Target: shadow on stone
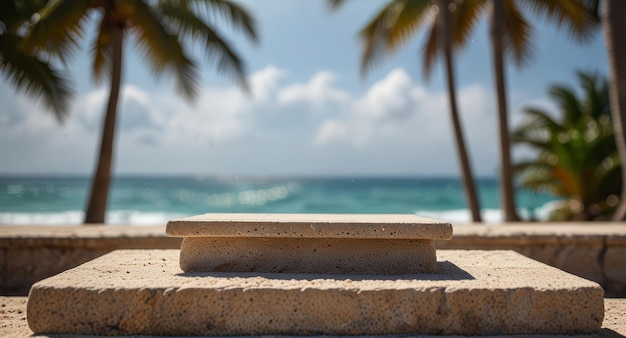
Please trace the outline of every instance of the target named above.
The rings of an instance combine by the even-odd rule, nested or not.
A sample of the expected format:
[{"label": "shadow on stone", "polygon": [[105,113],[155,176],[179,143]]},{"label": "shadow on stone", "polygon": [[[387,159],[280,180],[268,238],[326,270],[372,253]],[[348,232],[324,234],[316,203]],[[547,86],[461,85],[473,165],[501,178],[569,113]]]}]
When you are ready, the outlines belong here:
[{"label": "shadow on stone", "polygon": [[607,328],[603,328],[599,330],[597,334],[598,337],[609,338],[624,338],[625,336],[613,330]]},{"label": "shadow on stone", "polygon": [[436,263],[436,272],[432,274],[420,274],[390,275],[386,276],[376,275],[337,274],[318,274],[296,273],[272,273],[250,272],[184,272],[176,274],[176,276],[187,277],[223,277],[230,278],[234,277],[245,278],[262,277],[268,279],[301,280],[305,280],[309,281],[322,279],[343,280],[352,280],[356,281],[363,280],[384,280],[388,281],[397,280],[430,280],[434,281],[455,280],[473,280],[476,278],[450,261],[441,261]]}]

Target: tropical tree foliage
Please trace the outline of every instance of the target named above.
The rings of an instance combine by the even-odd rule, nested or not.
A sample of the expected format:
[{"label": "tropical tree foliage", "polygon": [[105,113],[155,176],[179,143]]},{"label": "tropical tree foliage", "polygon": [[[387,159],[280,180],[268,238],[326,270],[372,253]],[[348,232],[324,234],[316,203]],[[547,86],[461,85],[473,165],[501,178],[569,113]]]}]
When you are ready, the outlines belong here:
[{"label": "tropical tree foliage", "polygon": [[[423,29],[428,29],[427,36],[423,51],[424,74],[428,78],[433,68],[435,60],[441,55],[445,64],[450,114],[466,195],[466,199],[474,222],[481,222],[480,207],[460,119],[456,97],[456,88],[454,76],[453,57],[453,50],[464,46],[467,41],[472,29],[477,22],[484,0],[465,0],[461,2],[449,0],[393,0],[386,3],[368,24],[359,33],[363,46],[361,65],[361,70],[364,75],[373,64],[386,54],[394,51]],[[345,0],[329,0],[331,7],[336,8],[343,4]]]},{"label": "tropical tree foliage", "polygon": [[550,88],[549,95],[557,105],[559,114],[555,115],[539,108],[529,108],[525,109],[526,121],[512,133],[514,142],[529,146],[537,151],[537,158],[519,163],[515,166],[520,176],[522,186],[536,192],[546,192],[565,199],[561,206],[552,213],[551,218],[555,220],[589,220],[608,219],[617,203],[620,190],[621,173],[612,125],[608,81],[596,74],[579,72],[578,77],[582,90],[580,94],[573,88],[557,85]]},{"label": "tropical tree foliage", "polygon": [[106,109],[100,151],[84,223],[103,223],[105,214],[110,180],[118,100],[121,81],[123,47],[130,37],[154,74],[168,73],[174,76],[179,93],[192,100],[197,94],[199,69],[196,61],[192,59],[184,43],[196,43],[202,47],[208,60],[217,59],[217,69],[231,76],[243,87],[247,89],[243,62],[218,31],[211,19],[220,18],[235,28],[241,30],[253,41],[257,40],[254,20],[246,10],[237,4],[224,0],[71,0],[52,0],[39,13],[39,20],[34,23],[25,44],[26,50],[56,57],[65,62],[76,52],[92,17],[97,19],[97,36],[91,46],[94,79],[98,82],[108,79],[110,83],[110,94]]},{"label": "tropical tree foliage", "polygon": [[24,38],[24,33],[31,17],[45,6],[47,0],[0,0],[0,72],[18,92],[22,92],[43,102],[45,108],[50,108],[57,120],[62,121],[67,114],[69,101],[73,92],[69,88],[68,81],[48,62],[39,55],[27,52],[21,48]]},{"label": "tropical tree foliage", "polygon": [[[554,23],[559,27],[565,26],[573,36],[582,40],[590,37],[597,18],[586,6],[590,0],[456,0],[442,1],[420,0],[395,0],[389,2],[360,33],[364,45],[361,66],[364,72],[384,54],[397,48],[425,25],[429,25],[424,51],[424,69],[427,76],[439,52],[446,58],[446,47],[445,28],[450,29],[450,42],[454,48],[462,47],[470,36],[474,26],[484,11],[489,12],[496,95],[497,100],[500,152],[500,179],[503,219],[508,222],[519,220],[515,206],[515,195],[511,162],[508,122],[508,106],[506,98],[505,56],[510,56],[517,65],[521,66],[533,56],[532,34],[532,25],[525,16],[524,6],[527,11]],[[464,146],[457,146],[460,153],[462,167],[466,166],[463,156]],[[340,5],[346,0],[328,0],[334,8]],[[457,144],[464,143],[462,135],[455,132]],[[451,105],[453,125],[457,109]],[[450,16],[449,25],[439,26]],[[453,81],[452,68],[448,68],[448,75]],[[454,95],[450,94],[450,101],[454,101]],[[469,179],[464,179],[466,186]],[[468,175],[464,168],[464,176]]]},{"label": "tropical tree foliage", "polygon": [[502,205],[504,220],[508,222],[519,220],[516,212],[510,149],[508,122],[508,105],[506,95],[505,66],[505,56],[511,56],[516,65],[521,66],[530,59],[533,53],[532,34],[532,26],[524,15],[523,6],[538,17],[545,17],[548,22],[553,22],[559,27],[566,26],[571,35],[580,40],[588,39],[593,34],[593,29],[597,22],[597,17],[586,7],[588,0],[487,0],[491,3],[490,10],[490,35],[492,43],[492,52],[498,113],[498,118],[500,149],[500,172]]}]

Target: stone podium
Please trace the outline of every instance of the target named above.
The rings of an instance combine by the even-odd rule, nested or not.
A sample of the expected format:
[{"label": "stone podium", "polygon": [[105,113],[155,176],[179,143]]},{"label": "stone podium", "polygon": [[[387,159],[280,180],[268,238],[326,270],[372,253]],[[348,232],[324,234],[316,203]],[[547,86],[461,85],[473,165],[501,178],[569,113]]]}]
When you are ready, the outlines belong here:
[{"label": "stone podium", "polygon": [[168,236],[184,238],[181,248],[180,265],[182,270],[188,272],[244,272],[346,274],[393,275],[424,273],[434,273],[436,256],[433,240],[447,240],[452,238],[452,226],[448,223],[411,215],[276,214],[210,214],[169,221],[165,232]]},{"label": "stone podium", "polygon": [[601,326],[604,314],[603,291],[599,285],[509,251],[438,251],[434,256],[427,238],[449,238],[452,234],[450,224],[408,215],[240,215],[209,214],[185,219],[171,221],[167,228],[167,234],[186,237],[181,250],[134,250],[116,251],[37,283],[31,288],[27,308],[29,327],[36,333],[96,335],[153,335],[157,336],[230,335],[449,335],[575,334],[596,332]]}]

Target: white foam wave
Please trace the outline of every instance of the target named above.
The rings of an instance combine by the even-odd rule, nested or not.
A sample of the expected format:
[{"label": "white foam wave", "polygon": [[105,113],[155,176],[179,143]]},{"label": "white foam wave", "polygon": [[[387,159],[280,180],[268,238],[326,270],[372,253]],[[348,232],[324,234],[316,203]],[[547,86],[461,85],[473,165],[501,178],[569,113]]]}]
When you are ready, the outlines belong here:
[{"label": "white foam wave", "polygon": [[264,189],[253,189],[237,192],[231,192],[211,194],[197,193],[184,190],[177,192],[177,198],[183,202],[195,205],[205,205],[214,208],[227,208],[238,205],[247,206],[262,206],[268,203],[286,199],[290,193],[298,188],[297,184],[289,183],[291,184],[281,185]]},{"label": "white foam wave", "polygon": [[[469,223],[471,222],[471,212],[467,209],[459,209],[457,210],[431,211],[419,211],[415,214],[422,216],[441,220],[456,224]],[[522,209],[518,209],[519,216],[527,220],[531,220],[544,221],[548,220],[550,213],[559,205],[560,201],[551,201],[534,210]],[[502,211],[499,209],[481,209],[481,215],[484,223],[502,223]]]},{"label": "white foam wave", "polygon": [[[65,211],[61,212],[32,213],[18,212],[0,212],[0,224],[13,225],[75,225],[82,224],[84,217],[84,211]],[[147,225],[163,225],[172,219],[188,216],[180,213],[150,212],[144,212],[132,210],[118,210],[107,212],[105,220],[107,224]]]},{"label": "white foam wave", "polygon": [[[435,219],[449,222],[453,224],[471,223],[471,212],[467,209],[458,209],[456,210],[432,211],[420,211],[416,212],[417,215]],[[497,223],[501,222],[502,218],[501,211],[498,209],[481,209],[481,215],[483,219],[483,222],[490,223]]]},{"label": "white foam wave", "polygon": [[118,210],[116,211],[108,212],[106,218],[107,224],[118,224],[141,225],[165,225],[169,220],[189,216],[191,216],[179,213],[155,212],[144,212],[132,210]]},{"label": "white foam wave", "polygon": [[35,213],[19,212],[0,212],[0,224],[21,225],[67,225],[80,224],[83,220],[84,216],[84,212],[80,211],[64,211],[62,212],[39,212]]},{"label": "white foam wave", "polygon": [[[84,217],[84,212],[79,210],[51,212],[42,213],[38,212],[33,213],[23,212],[0,212],[0,224],[15,225],[71,225],[82,224]],[[179,213],[163,212],[148,212],[133,210],[114,210],[106,213],[106,224],[149,225],[165,225],[169,220],[191,215]],[[471,223],[471,216],[469,210],[465,209],[434,211],[425,210],[416,212],[417,215],[446,221],[454,224]],[[254,203],[263,203],[273,199],[286,198],[286,193],[281,190],[270,190],[259,193],[259,191],[245,192],[240,196],[241,202]],[[533,217],[538,221],[547,220],[550,212],[559,202],[552,201],[534,210],[531,215],[529,210],[519,209],[520,216],[526,219]],[[481,214],[485,223],[500,223],[502,219],[501,209],[482,209]]]}]

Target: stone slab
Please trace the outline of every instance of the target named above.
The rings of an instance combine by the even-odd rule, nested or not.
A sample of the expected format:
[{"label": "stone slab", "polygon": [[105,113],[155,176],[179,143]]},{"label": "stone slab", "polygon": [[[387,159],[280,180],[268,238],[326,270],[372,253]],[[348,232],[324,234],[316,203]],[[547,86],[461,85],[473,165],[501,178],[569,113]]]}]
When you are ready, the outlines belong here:
[{"label": "stone slab", "polygon": [[[585,334],[573,336],[569,335],[499,335],[498,338],[524,338],[528,337],[541,338],[569,338],[573,337],[582,338],[626,338],[626,298],[604,298],[605,314],[602,327],[598,332],[590,334]],[[0,337],[25,337],[33,335],[33,333],[28,326],[26,317],[27,297],[4,297],[0,296]],[[37,337],[42,338],[59,338],[68,336],[61,334],[38,334]],[[418,335],[422,338],[458,338],[458,336],[426,335]],[[70,335],[73,338],[94,337],[90,335]],[[407,338],[407,335],[389,335],[385,337],[398,337]],[[163,338],[163,336],[142,336],[145,337]]]},{"label": "stone slab", "polygon": [[433,241],[420,239],[414,240],[353,239],[307,238],[214,238],[188,237],[183,240],[180,252],[180,268],[186,272],[253,272],[276,273],[319,273],[389,275],[424,273],[434,273],[436,265],[436,253]]},{"label": "stone slab", "polygon": [[[112,225],[90,226],[74,225],[70,226],[4,225],[0,226],[0,250],[5,250],[5,265],[0,265],[0,279],[20,281],[19,285],[0,284],[0,295],[27,295],[33,283],[81,264],[89,259],[114,250],[125,249],[180,249],[182,238],[166,237],[165,232],[166,225],[157,226],[136,226]],[[583,222],[536,222],[528,223],[454,225],[454,238],[450,240],[435,241],[436,249],[514,250],[531,258],[556,267],[584,278],[591,279],[594,275],[584,275],[590,271],[595,272],[595,267],[568,264],[567,267],[556,265],[556,258],[561,253],[563,248],[569,246],[584,249],[602,242],[605,262],[600,254],[596,261],[590,260],[589,263],[602,268],[604,280],[598,282],[605,288],[605,297],[626,297],[626,285],[619,273],[626,270],[625,260],[616,259],[616,255],[626,244],[626,222],[605,223],[601,222],[593,222],[592,226]],[[7,263],[12,260],[9,248],[14,254],[28,256],[31,261],[26,263],[39,265],[37,271],[28,271],[21,265]],[[38,248],[49,248],[50,252],[46,253]],[[46,274],[32,274],[39,271]]]},{"label": "stone slab", "polygon": [[388,275],[393,274],[434,273],[436,257],[433,239],[449,239],[452,235],[452,226],[448,223],[411,215],[315,214],[206,214],[167,222],[166,235],[185,237],[181,246],[180,266],[184,272],[232,272],[373,274]]},{"label": "stone slab", "polygon": [[597,284],[529,259],[510,251],[438,251],[437,273],[394,276],[238,273],[184,273],[178,267],[178,250],[130,250],[114,252],[35,284],[31,290],[27,307],[28,324],[34,333],[53,333],[115,335],[372,335],[413,334],[464,335],[543,334],[575,334],[596,332],[603,322],[603,291]]},{"label": "stone slab", "polygon": [[360,214],[252,214],[239,213],[235,214],[206,214],[169,221],[166,228],[166,235],[174,237],[249,237],[308,238],[350,238],[373,239],[431,239],[444,240],[452,238],[452,226],[448,223],[414,215]]}]

